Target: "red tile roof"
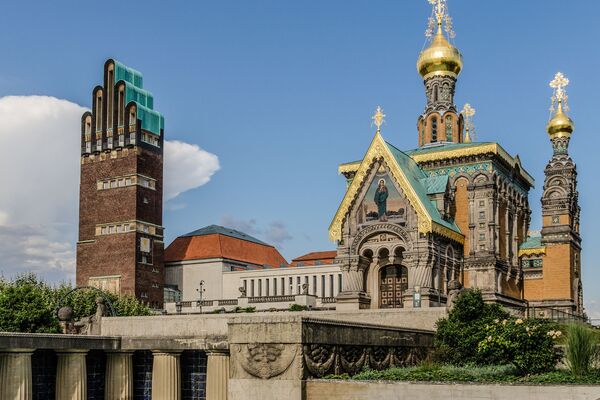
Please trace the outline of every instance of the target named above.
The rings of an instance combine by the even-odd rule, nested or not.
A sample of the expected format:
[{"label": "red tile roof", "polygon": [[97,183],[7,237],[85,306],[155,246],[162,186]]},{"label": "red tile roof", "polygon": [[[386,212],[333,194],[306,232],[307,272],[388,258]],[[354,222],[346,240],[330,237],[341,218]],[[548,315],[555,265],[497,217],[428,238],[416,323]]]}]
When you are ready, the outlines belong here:
[{"label": "red tile roof", "polygon": [[296,258],[291,261],[291,266],[313,266],[318,265],[333,264],[334,260],[337,255],[337,251],[332,251],[312,252]]},{"label": "red tile roof", "polygon": [[197,236],[181,236],[176,239],[169,245],[165,251],[165,262],[174,262],[188,260],[198,260],[214,258],[221,258],[233,260],[256,265],[266,265],[277,268],[283,265],[287,266],[287,262],[279,252],[272,246],[216,233],[218,234],[205,234]]}]

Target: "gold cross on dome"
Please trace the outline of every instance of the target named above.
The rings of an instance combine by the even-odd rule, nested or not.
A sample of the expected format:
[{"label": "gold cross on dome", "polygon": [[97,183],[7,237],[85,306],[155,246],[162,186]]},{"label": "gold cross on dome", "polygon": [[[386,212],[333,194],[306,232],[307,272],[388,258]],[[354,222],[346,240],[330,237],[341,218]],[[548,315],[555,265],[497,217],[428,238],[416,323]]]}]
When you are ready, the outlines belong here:
[{"label": "gold cross on dome", "polygon": [[452,19],[448,13],[447,0],[427,0],[430,5],[432,5],[432,14],[429,20],[427,29],[425,35],[430,38],[432,37],[435,31],[436,25],[439,33],[440,31],[441,33],[442,25],[444,25],[444,29],[450,38],[455,38],[455,33],[453,29],[453,24]]},{"label": "gold cross on dome", "polygon": [[377,132],[380,132],[380,129],[385,120],[386,115],[383,113],[383,109],[379,106],[378,105],[375,113],[372,117],[373,124],[377,127]]},{"label": "gold cross on dome", "polygon": [[565,89],[569,83],[569,79],[565,77],[563,73],[558,72],[550,83],[550,87],[554,89],[554,93],[553,100],[560,102],[563,102],[567,98]]}]

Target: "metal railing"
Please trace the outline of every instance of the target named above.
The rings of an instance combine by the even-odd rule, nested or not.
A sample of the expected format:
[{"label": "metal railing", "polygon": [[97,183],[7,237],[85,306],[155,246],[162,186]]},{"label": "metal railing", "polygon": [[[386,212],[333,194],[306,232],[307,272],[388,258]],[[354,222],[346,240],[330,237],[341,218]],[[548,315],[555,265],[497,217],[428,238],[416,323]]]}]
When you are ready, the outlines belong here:
[{"label": "metal railing", "polygon": [[574,314],[569,312],[558,309],[545,307],[535,307],[531,306],[527,307],[525,315],[528,318],[545,318],[560,323],[567,323],[576,322],[591,323],[582,315]]}]

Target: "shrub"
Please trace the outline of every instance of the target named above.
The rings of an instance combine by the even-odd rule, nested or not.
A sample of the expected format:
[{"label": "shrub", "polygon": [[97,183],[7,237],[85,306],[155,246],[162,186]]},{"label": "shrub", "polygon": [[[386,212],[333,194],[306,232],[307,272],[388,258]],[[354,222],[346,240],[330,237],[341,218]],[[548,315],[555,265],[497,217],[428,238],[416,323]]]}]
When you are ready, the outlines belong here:
[{"label": "shrub", "polygon": [[491,323],[496,319],[503,319],[508,318],[508,314],[498,304],[485,304],[479,290],[466,290],[457,299],[454,307],[447,318],[439,320],[436,325],[435,348],[434,357],[439,361],[460,365],[471,363],[478,364],[500,364],[503,360],[481,355],[478,351],[478,345],[485,337],[485,325]]},{"label": "shrub", "polygon": [[525,320],[518,318],[508,318],[503,320],[497,319],[485,325],[485,338],[478,343],[478,351],[481,356],[487,358],[513,364],[521,374],[541,373],[554,370],[560,356],[554,347],[556,340],[563,334],[558,329],[556,324],[550,321],[533,319]]},{"label": "shrub", "polygon": [[566,350],[565,354],[568,366],[572,373],[577,377],[588,375],[597,356],[597,342],[594,333],[587,327],[582,324],[575,323],[568,326],[567,331]]},{"label": "shrub", "polygon": [[293,304],[289,306],[289,311],[306,311],[309,309],[308,306],[304,305],[297,304]]}]

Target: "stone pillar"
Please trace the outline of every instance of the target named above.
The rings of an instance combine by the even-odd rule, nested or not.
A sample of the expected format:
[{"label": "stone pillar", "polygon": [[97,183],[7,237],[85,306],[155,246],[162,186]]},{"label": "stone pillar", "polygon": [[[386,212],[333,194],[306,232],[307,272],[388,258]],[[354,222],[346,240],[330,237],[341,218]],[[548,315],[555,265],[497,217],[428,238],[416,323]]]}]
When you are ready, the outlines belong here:
[{"label": "stone pillar", "polygon": [[207,352],[208,359],[207,360],[206,385],[206,400],[227,400],[230,358],[229,353],[225,352],[209,351],[211,352]]},{"label": "stone pillar", "polygon": [[159,400],[181,400],[181,383],[180,360],[180,352],[173,352],[153,351],[153,358],[152,385],[152,398]]},{"label": "stone pillar", "polygon": [[105,400],[128,400],[133,398],[133,371],[132,352],[108,352],[106,356],[105,393]]},{"label": "stone pillar", "polygon": [[71,350],[65,351],[57,352],[56,392],[56,400],[83,400],[87,399],[87,383],[86,356],[87,350]]},{"label": "stone pillar", "polygon": [[5,350],[0,353],[0,399],[21,400],[28,400],[32,399],[32,377],[31,356],[34,350],[32,349],[15,349],[13,350]]}]

